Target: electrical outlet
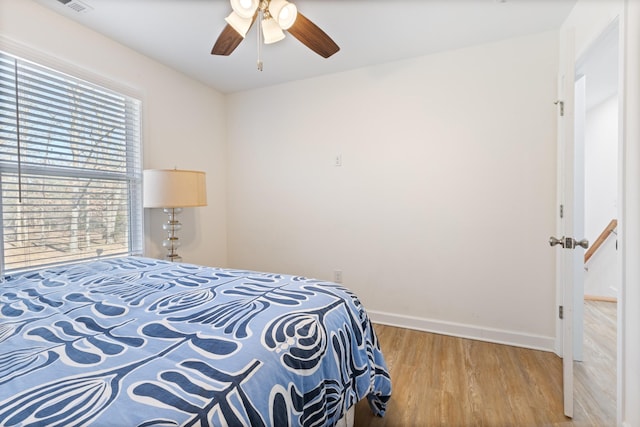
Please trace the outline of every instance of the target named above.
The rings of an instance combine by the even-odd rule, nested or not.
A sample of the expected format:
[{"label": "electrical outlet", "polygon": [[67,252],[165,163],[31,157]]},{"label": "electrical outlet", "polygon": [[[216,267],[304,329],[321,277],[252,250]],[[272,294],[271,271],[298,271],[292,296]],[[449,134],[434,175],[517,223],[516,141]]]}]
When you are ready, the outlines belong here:
[{"label": "electrical outlet", "polygon": [[335,270],[334,273],[334,282],[338,283],[342,283],[342,271],[340,270]]},{"label": "electrical outlet", "polygon": [[336,154],[334,158],[334,166],[338,167],[342,166],[342,158],[341,154]]}]

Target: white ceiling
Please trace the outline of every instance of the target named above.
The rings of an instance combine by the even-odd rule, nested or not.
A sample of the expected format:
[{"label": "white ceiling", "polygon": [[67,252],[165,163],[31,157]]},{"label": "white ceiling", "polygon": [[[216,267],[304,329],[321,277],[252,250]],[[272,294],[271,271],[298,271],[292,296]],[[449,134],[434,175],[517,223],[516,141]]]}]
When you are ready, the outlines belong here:
[{"label": "white ceiling", "polygon": [[261,47],[264,71],[256,71],[257,56],[256,25],[251,29],[246,38],[229,57],[209,55],[213,44],[226,24],[224,20],[231,10],[228,0],[74,0],[90,7],[88,12],[77,12],[55,0],[34,0],[39,3],[142,53],[226,93],[252,89],[326,74],[519,36],[558,29],[577,0],[294,0],[298,10],[326,32],[342,48],[338,53],[327,59],[320,57],[289,35],[281,42]]}]

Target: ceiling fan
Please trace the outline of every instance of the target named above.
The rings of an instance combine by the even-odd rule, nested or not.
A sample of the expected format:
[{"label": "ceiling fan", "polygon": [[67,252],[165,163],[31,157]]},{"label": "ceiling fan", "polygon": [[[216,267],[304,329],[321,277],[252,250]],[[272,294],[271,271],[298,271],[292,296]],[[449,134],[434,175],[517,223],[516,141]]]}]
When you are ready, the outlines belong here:
[{"label": "ceiling fan", "polygon": [[285,0],[230,0],[232,12],[225,20],[227,24],[214,44],[211,54],[229,56],[244,38],[251,26],[257,19],[259,24],[258,36],[267,44],[274,43],[285,38],[284,29],[313,51],[325,58],[329,57],[339,51],[339,46],[321,29],[298,11],[295,5]]}]

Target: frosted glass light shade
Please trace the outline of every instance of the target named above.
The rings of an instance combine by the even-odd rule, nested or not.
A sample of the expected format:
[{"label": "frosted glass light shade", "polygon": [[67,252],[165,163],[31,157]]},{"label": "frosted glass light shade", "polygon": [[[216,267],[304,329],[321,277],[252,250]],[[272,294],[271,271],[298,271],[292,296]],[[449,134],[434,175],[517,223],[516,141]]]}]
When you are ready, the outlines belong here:
[{"label": "frosted glass light shade", "polygon": [[273,18],[268,18],[263,20],[262,21],[262,27],[264,42],[265,44],[269,44],[274,43],[281,40],[285,38],[285,34]]},{"label": "frosted glass light shade", "polygon": [[239,17],[247,19],[252,19],[257,9],[259,4],[259,0],[230,0],[231,6],[233,10]]},{"label": "frosted glass light shade", "polygon": [[225,21],[237,32],[244,38],[246,35],[253,21],[252,17],[250,18],[243,18],[234,12],[231,12],[231,14],[225,18]]},{"label": "frosted glass light shade", "polygon": [[169,170],[152,169],[143,171],[143,206],[146,208],[167,208],[207,206],[205,173],[200,171],[178,170],[177,169]]},{"label": "frosted glass light shade", "polygon": [[276,21],[279,26],[284,30],[289,29],[294,23],[296,19],[297,15],[297,7],[293,4],[285,0],[272,0],[269,4],[269,12]]}]

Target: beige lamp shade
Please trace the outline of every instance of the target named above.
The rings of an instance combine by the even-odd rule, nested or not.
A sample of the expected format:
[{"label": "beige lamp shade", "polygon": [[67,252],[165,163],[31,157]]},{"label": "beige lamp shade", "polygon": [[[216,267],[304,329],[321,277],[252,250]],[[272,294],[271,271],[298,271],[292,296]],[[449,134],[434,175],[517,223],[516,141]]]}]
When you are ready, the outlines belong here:
[{"label": "beige lamp shade", "polygon": [[273,18],[263,19],[262,23],[263,39],[265,44],[271,44],[281,40],[285,38],[285,34]]},{"label": "beige lamp shade", "polygon": [[177,208],[207,206],[205,173],[200,171],[195,171],[171,169],[167,170],[155,169],[143,171],[143,204],[145,208]]}]

